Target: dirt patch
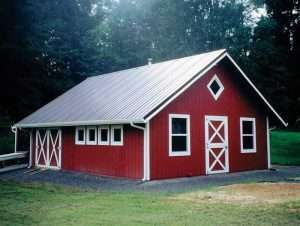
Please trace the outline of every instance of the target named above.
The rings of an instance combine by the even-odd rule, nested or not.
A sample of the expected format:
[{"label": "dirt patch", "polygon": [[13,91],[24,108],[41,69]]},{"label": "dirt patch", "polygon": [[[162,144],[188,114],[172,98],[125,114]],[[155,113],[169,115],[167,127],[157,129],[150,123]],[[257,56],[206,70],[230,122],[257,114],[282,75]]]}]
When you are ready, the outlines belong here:
[{"label": "dirt patch", "polygon": [[187,200],[195,202],[209,201],[212,202],[238,203],[242,204],[261,203],[282,203],[287,201],[300,200],[300,183],[256,183],[254,184],[240,184],[224,186],[219,188],[215,191],[205,192],[201,191],[182,194],[172,198],[183,200]]}]

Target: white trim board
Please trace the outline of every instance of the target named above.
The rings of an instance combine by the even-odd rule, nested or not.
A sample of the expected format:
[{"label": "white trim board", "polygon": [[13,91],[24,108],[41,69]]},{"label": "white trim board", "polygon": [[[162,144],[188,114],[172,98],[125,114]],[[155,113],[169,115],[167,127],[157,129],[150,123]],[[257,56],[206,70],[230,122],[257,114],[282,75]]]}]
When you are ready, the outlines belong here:
[{"label": "white trim board", "polygon": [[288,123],[284,121],[281,117],[270,104],[257,88],[250,80],[242,70],[226,51],[223,54],[217,58],[205,69],[197,75],[189,82],[179,90],[169,99],[168,100],[169,97],[166,98],[166,102],[160,106],[160,104],[157,105],[157,109],[152,113],[145,118],[145,122],[150,120],[154,117],[161,111],[169,104],[180,95],[197,81],[210,70],[226,57],[228,57],[228,58],[238,70],[246,80],[252,87],[256,92],[262,99],[269,108],[281,122],[286,128],[288,125]]}]

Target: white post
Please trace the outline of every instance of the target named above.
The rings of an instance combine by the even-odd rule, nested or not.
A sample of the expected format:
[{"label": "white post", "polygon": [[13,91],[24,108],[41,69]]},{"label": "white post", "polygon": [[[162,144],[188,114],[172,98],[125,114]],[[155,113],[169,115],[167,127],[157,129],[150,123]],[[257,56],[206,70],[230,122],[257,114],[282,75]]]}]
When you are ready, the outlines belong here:
[{"label": "white post", "polygon": [[16,127],[15,132],[15,142],[14,151],[16,154],[17,150],[17,143],[18,139],[17,141],[18,137],[18,130]]},{"label": "white post", "polygon": [[32,135],[32,130],[30,130],[30,141],[29,156],[29,161],[28,168],[31,168],[32,164],[32,148],[33,142],[32,138],[33,140]]},{"label": "white post", "polygon": [[268,165],[268,169],[272,168],[271,167],[271,161],[270,146],[270,134],[269,123],[269,119],[270,118],[266,117],[266,127],[267,143],[267,151]]}]

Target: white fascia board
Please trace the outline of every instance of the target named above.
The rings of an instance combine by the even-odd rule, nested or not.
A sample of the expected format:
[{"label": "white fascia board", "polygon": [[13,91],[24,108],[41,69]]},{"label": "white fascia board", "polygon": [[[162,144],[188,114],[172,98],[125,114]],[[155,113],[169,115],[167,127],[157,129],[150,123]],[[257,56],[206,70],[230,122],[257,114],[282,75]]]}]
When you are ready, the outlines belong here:
[{"label": "white fascia board", "polygon": [[131,122],[138,123],[145,123],[145,121],[143,120],[137,119],[139,120],[105,120],[85,121],[79,121],[67,122],[39,123],[32,123],[16,124],[12,127],[21,128],[30,128],[49,127],[60,127],[77,126],[81,126],[100,125],[104,125],[123,124],[130,124]]},{"label": "white fascia board", "polygon": [[257,93],[263,100],[265,103],[276,116],[282,123],[285,127],[289,126],[287,125],[289,124],[282,119],[282,118],[275,110],[262,94],[257,88],[246,75],[233,59],[227,52],[226,55],[229,59],[239,71],[250,85],[252,86]]},{"label": "white fascia board", "polygon": [[254,89],[262,99],[265,103],[276,116],[286,128],[288,125],[288,123],[284,121],[271,105],[256,87],[250,80],[242,70],[227,52],[224,52],[224,53],[211,63],[211,65],[197,75],[188,83],[183,87],[171,98],[167,101],[155,111],[144,119],[148,122],[150,120],[154,117],[170,103],[180,95],[197,81],[205,74],[221,61],[226,57],[228,57],[228,58],[243,76],[246,80]]}]

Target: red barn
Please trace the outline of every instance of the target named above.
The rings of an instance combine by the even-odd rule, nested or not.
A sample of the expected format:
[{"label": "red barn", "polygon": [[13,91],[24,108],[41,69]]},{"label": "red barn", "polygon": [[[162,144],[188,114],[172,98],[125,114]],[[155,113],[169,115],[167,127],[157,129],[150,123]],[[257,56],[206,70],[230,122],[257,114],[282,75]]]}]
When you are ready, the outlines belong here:
[{"label": "red barn", "polygon": [[80,171],[94,174],[147,180],[180,177],[263,169],[270,167],[269,118],[277,120],[285,125],[287,125],[225,50],[212,52],[116,72],[89,78],[14,125],[17,131],[30,131],[30,166],[35,167]]}]

